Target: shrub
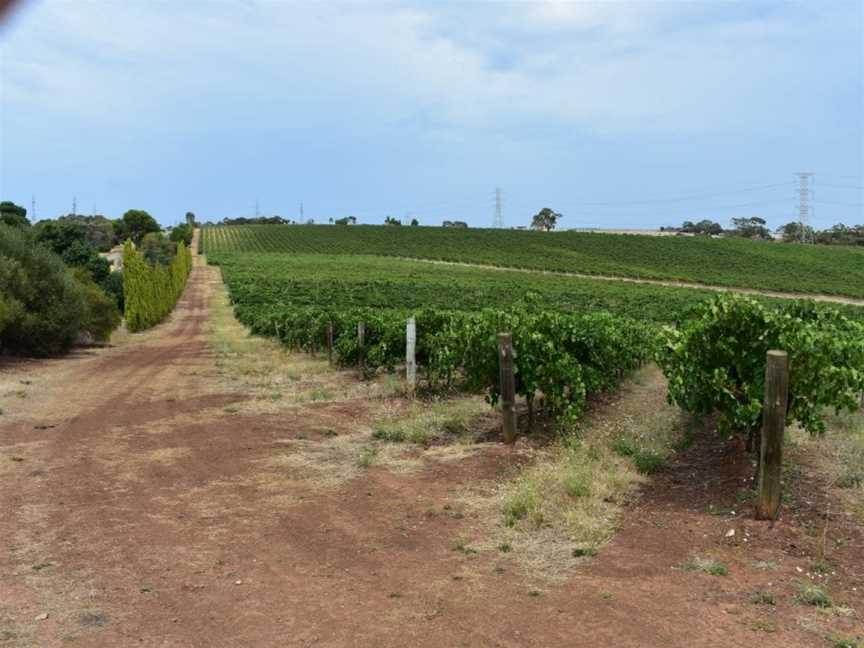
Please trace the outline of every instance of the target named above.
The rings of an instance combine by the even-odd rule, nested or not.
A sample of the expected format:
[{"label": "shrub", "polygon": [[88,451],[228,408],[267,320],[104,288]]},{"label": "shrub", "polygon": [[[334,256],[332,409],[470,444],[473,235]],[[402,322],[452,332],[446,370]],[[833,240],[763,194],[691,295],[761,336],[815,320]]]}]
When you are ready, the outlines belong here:
[{"label": "shrub", "polygon": [[98,286],[84,269],[75,269],[74,274],[80,286],[84,302],[84,315],[80,326],[82,332],[89,334],[95,341],[107,341],[112,333],[120,324],[121,316],[114,297],[109,295]]},{"label": "shrub", "polygon": [[85,300],[82,287],[58,256],[41,246],[36,245],[28,231],[0,224],[0,349],[5,352],[24,353],[42,356],[66,352],[75,342],[86,314]]},{"label": "shrub", "polygon": [[790,375],[787,423],[795,421],[811,433],[825,432],[821,414],[825,408],[854,411],[858,405],[857,396],[864,388],[864,326],[843,316],[836,310],[804,301],[793,302],[772,310],[751,299],[740,296],[721,296],[693,309],[691,316],[676,329],[664,329],[664,348],[658,355],[658,361],[668,380],[668,399],[697,416],[716,414],[718,430],[722,433],[734,431],[753,434],[761,425],[766,354],[769,349],[784,349],[789,355]]},{"label": "shrub", "polygon": [[177,245],[177,252],[169,266],[148,263],[142,253],[136,249],[132,241],[127,241],[124,247],[123,291],[125,302],[125,317],[130,331],[141,331],[158,323],[170,313],[183,291],[188,275],[191,270],[191,254],[189,248],[181,243]]}]

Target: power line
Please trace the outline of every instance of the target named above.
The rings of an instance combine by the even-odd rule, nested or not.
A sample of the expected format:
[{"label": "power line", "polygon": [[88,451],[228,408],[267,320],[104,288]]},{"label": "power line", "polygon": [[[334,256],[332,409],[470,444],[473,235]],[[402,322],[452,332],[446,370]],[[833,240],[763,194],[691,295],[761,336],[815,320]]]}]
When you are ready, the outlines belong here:
[{"label": "power line", "polygon": [[820,183],[820,187],[826,187],[847,189],[860,190],[864,190],[864,185],[852,185],[838,184]]},{"label": "power line", "polygon": [[733,194],[742,193],[780,187],[789,187],[789,182],[783,182],[720,192],[711,193],[695,194],[671,198],[655,199],[646,199],[635,201],[610,201],[588,202],[576,202],[568,204],[590,206],[602,206],[606,205],[613,206],[636,205],[642,205],[673,202],[685,202],[689,200],[717,197]]},{"label": "power line", "polygon": [[854,207],[859,207],[864,206],[864,203],[851,203],[831,201],[815,200],[813,201],[820,204],[826,204],[843,206]]}]

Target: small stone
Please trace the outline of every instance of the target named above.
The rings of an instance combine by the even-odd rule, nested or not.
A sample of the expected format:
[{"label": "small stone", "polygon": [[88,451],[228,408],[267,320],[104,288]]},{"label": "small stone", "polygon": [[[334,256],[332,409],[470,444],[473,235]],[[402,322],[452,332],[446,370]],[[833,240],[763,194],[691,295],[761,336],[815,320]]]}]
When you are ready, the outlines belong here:
[{"label": "small stone", "polygon": [[240,585],[242,584],[242,580],[236,580],[234,584],[236,585]]},{"label": "small stone", "polygon": [[43,621],[48,619],[49,615],[49,613],[45,612],[35,617],[36,622],[37,621]]},{"label": "small stone", "polygon": [[725,537],[730,538],[734,536],[735,536],[735,529],[733,528],[734,529],[730,529],[726,532]]}]

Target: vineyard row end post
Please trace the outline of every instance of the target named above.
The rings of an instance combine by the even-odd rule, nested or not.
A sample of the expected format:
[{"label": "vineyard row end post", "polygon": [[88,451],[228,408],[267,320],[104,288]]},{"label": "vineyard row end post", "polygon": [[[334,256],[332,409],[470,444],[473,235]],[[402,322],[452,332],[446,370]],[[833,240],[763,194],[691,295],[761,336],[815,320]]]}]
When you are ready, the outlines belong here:
[{"label": "vineyard row end post", "polygon": [[500,374],[500,386],[502,417],[502,432],[504,443],[511,444],[515,442],[517,427],[517,421],[515,405],[515,386],[514,363],[514,354],[512,342],[512,335],[508,333],[499,333],[498,338],[499,366]]},{"label": "vineyard row end post", "polygon": [[783,444],[788,397],[789,369],[788,354],[784,351],[772,350],[767,353],[759,471],[756,519],[775,520],[778,514],[781,500],[781,483]]},{"label": "vineyard row end post", "polygon": [[414,397],[416,386],[416,321],[414,317],[407,319],[406,328],[406,373],[407,391],[410,397]]},{"label": "vineyard row end post", "polygon": [[358,364],[358,366],[361,378],[365,376],[364,342],[365,334],[365,323],[361,321],[357,324]]}]

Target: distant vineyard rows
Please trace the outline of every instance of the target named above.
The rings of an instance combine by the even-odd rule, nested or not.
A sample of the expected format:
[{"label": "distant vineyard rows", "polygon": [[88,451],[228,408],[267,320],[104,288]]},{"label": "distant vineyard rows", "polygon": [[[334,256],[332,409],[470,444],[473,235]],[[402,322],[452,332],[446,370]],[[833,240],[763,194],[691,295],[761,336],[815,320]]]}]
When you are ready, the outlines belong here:
[{"label": "distant vineyard rows", "polygon": [[422,258],[521,268],[653,279],[676,280],[708,284],[796,292],[838,294],[864,298],[864,250],[856,248],[794,245],[731,238],[718,240],[698,237],[656,237],[584,233],[413,227],[351,226],[258,225],[209,227],[204,229],[203,249],[211,258],[234,252],[277,253],[360,254]]}]

